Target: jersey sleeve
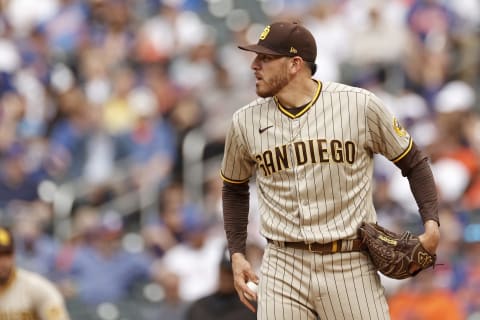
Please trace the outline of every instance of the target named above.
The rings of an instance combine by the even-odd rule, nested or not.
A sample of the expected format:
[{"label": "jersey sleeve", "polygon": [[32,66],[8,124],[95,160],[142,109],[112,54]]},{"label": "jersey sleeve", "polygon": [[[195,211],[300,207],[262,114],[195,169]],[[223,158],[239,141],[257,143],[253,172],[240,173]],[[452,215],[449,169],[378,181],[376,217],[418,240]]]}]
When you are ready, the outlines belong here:
[{"label": "jersey sleeve", "polygon": [[221,169],[221,176],[224,181],[236,184],[244,183],[249,180],[253,173],[255,163],[251,158],[248,151],[247,145],[240,129],[238,114],[235,114],[226,135],[225,146]]},{"label": "jersey sleeve", "polygon": [[34,280],[32,287],[33,292],[36,310],[41,320],[68,320],[70,319],[66,308],[64,298],[54,285],[46,279],[39,276],[37,276]]},{"label": "jersey sleeve", "polygon": [[370,98],[368,99],[366,108],[367,124],[369,136],[368,146],[374,153],[378,153],[383,155],[392,162],[396,162],[402,159],[409,152],[412,147],[413,143],[412,139],[408,132],[402,127],[391,111],[378,97],[371,93],[370,94]]}]

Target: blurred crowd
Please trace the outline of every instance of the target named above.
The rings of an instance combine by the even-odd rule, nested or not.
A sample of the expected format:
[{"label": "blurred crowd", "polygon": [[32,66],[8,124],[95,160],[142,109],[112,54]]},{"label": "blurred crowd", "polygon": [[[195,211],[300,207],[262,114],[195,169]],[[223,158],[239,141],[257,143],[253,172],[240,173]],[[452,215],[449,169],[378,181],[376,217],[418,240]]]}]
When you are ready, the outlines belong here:
[{"label": "blurred crowd", "polygon": [[[382,98],[430,158],[440,197],[441,242],[436,267],[411,280],[395,281],[384,278],[393,319],[480,319],[480,97],[480,2],[476,0],[449,1],[435,0],[253,0],[237,2],[226,0],[0,0],[0,223],[10,226],[16,236],[18,265],[40,273],[52,280],[66,297],[73,319],[195,319],[195,313],[205,319],[249,319],[235,297],[225,256],[219,171],[226,128],[234,111],[255,97],[253,74],[249,68],[252,55],[237,49],[237,45],[255,42],[266,23],[283,19],[302,21],[315,34],[318,46],[316,78],[368,88]],[[380,223],[397,230],[421,231],[420,217],[407,182],[394,165],[382,158],[376,158],[374,196]],[[248,252],[250,261],[258,268],[265,242],[259,234],[255,202],[251,206]]]}]

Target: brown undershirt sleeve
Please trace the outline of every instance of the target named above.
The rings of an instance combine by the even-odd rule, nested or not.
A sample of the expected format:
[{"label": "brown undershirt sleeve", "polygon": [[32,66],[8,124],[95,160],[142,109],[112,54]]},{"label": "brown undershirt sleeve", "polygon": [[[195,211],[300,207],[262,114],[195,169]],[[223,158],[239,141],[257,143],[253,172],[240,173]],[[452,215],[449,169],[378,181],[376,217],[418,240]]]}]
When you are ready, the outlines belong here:
[{"label": "brown undershirt sleeve", "polygon": [[222,190],[223,213],[224,223],[224,228],[226,233],[228,248],[231,255],[238,252],[245,254],[246,248],[247,230],[249,210],[249,187],[248,183],[239,184],[235,184],[224,182]]},{"label": "brown undershirt sleeve", "polygon": [[424,224],[427,220],[434,220],[440,225],[438,214],[438,203],[436,186],[432,172],[428,160],[428,158],[414,143],[412,148],[408,154],[403,158],[395,163],[401,170],[403,176],[407,177],[413,195],[419,208],[419,211]]}]

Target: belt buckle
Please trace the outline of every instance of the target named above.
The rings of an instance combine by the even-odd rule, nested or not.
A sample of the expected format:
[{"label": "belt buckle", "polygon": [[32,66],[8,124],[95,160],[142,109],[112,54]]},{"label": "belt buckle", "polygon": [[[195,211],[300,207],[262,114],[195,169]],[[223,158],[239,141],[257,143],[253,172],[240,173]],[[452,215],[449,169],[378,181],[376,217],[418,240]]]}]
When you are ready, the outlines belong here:
[{"label": "belt buckle", "polygon": [[339,242],[340,241],[336,240],[332,242],[332,247],[331,252],[334,253],[338,252]]},{"label": "belt buckle", "polygon": [[308,248],[309,252],[316,253],[323,253],[323,252],[312,249],[312,243],[308,243]]},{"label": "belt buckle", "polygon": [[[330,253],[334,253],[338,252],[339,246],[339,241],[337,240],[331,242],[331,249]],[[309,242],[308,247],[309,252],[316,253],[325,253],[324,251],[318,250],[314,250],[312,247],[312,243],[310,243]]]}]

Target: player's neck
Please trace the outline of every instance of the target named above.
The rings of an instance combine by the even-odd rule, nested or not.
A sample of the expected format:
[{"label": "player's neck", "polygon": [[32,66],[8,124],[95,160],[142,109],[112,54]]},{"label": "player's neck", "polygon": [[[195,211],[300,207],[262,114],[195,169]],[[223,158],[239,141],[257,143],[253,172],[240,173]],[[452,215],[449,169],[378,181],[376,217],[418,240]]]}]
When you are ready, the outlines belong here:
[{"label": "player's neck", "polygon": [[287,109],[300,107],[305,105],[309,103],[314,97],[317,89],[318,83],[309,77],[308,79],[303,79],[300,81],[292,81],[276,95],[276,97],[283,107],[287,108]]}]

